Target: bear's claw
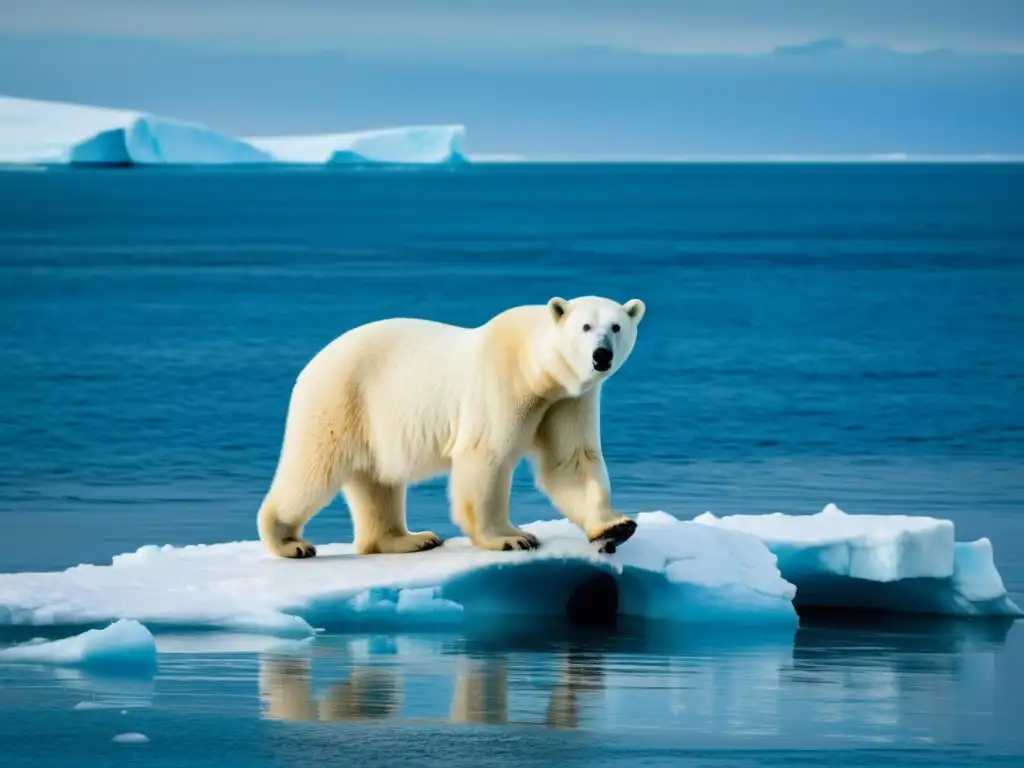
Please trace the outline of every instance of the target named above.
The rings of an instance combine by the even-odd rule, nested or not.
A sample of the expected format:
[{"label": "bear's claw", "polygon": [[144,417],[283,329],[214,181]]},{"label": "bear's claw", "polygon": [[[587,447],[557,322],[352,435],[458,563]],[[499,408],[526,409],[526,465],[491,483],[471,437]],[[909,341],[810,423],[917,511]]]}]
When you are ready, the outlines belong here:
[{"label": "bear's claw", "polygon": [[539,539],[532,534],[525,532],[511,540],[505,540],[501,551],[512,551],[516,549],[524,551],[538,549],[540,545]]},{"label": "bear's claw", "polygon": [[312,544],[292,538],[286,538],[281,543],[285,545],[293,545],[294,549],[293,553],[283,555],[286,557],[294,559],[302,559],[311,558],[316,556],[316,548]]},{"label": "bear's claw", "polygon": [[429,539],[419,546],[417,551],[428,551],[434,549],[443,545],[443,540],[436,536],[430,539]]},{"label": "bear's claw", "polygon": [[635,533],[637,526],[636,522],[627,518],[613,524],[591,540],[594,543],[598,544],[598,551],[602,553],[614,554],[618,546],[626,541]]}]

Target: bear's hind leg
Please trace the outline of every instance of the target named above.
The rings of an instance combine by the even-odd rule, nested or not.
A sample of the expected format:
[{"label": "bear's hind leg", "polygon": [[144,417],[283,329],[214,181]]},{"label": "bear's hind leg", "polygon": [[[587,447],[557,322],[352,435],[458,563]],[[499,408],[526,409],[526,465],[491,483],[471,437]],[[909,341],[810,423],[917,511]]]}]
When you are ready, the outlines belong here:
[{"label": "bear's hind leg", "polygon": [[411,533],[407,530],[405,506],[406,488],[404,484],[384,484],[363,475],[349,478],[343,486],[342,490],[352,517],[355,536],[355,547],[358,554],[408,553],[436,548],[442,544],[442,540],[431,531]]},{"label": "bear's hind leg", "polygon": [[258,517],[258,530],[261,541],[271,552],[279,557],[301,559],[316,556],[316,548],[302,537],[303,526],[329,502],[334,493],[318,496],[293,497],[272,487],[259,510]]}]

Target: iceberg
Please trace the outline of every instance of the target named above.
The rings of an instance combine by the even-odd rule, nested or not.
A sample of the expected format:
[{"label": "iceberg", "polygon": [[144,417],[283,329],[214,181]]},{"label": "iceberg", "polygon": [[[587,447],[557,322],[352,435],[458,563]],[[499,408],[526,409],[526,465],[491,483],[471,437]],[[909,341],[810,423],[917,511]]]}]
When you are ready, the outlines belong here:
[{"label": "iceberg", "polygon": [[199,124],[167,119],[136,112],[62,103],[0,97],[0,163],[27,164],[106,165],[225,164],[269,163],[274,161],[269,154],[241,140],[226,136]]},{"label": "iceberg", "polygon": [[235,138],[201,124],[129,110],[0,96],[0,165],[100,165],[104,166],[309,164],[412,165],[458,164],[469,161],[461,148],[466,131],[462,125],[425,125],[306,136]]},{"label": "iceberg", "polygon": [[542,548],[527,552],[492,552],[475,549],[465,538],[450,539],[438,549],[416,554],[356,556],[350,543],[321,546],[315,559],[299,561],[275,559],[256,541],[180,547],[150,546],[114,558],[110,565],[80,565],[61,572],[0,574],[0,625],[77,626],[130,618],[158,631],[205,629],[296,638],[315,636],[315,627],[333,629],[474,627],[559,621],[612,622],[620,617],[670,624],[784,625],[795,629],[794,587],[780,577],[774,556],[752,535],[679,520],[664,513],[640,513],[635,536],[613,555],[599,553],[578,528],[565,520],[544,521],[525,526],[542,540]]},{"label": "iceberg", "polygon": [[914,614],[1020,617],[1024,614],[1010,598],[994,562],[992,546],[987,538],[969,542],[955,542],[954,524],[949,520],[898,515],[849,515],[831,503],[816,515],[736,515],[719,518],[708,512],[696,518],[694,522],[723,530],[749,533],[759,538],[777,558],[782,577],[796,586],[796,608],[833,608],[874,610]]},{"label": "iceberg", "polygon": [[0,663],[15,662],[98,668],[155,668],[157,651],[154,637],[146,627],[134,620],[119,620],[102,629],[91,629],[75,636],[52,641],[38,640],[0,649]]},{"label": "iceberg", "polygon": [[252,146],[267,153],[274,158],[274,162],[300,164],[379,164],[414,165],[456,164],[469,161],[460,148],[466,129],[460,125],[398,127],[350,133],[256,138],[246,139]]}]

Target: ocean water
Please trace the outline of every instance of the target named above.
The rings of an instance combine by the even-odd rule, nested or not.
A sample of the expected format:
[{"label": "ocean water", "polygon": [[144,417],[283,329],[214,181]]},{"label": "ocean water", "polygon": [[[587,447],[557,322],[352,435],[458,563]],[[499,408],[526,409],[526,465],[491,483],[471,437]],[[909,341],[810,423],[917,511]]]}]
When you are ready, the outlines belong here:
[{"label": "ocean water", "polygon": [[[254,539],[255,513],[274,469],[291,384],[304,363],[329,340],[353,325],[397,314],[475,325],[510,305],[592,293],[645,300],[647,311],[633,358],[604,390],[602,434],[617,506],[628,513],[659,508],[676,515],[817,511],[831,501],[852,513],[932,515],[954,519],[960,539],[988,536],[1010,594],[1024,604],[1024,167],[1019,166],[579,165],[475,167],[421,172],[173,171],[0,173],[0,572],[41,571],[99,562],[140,546]],[[43,668],[0,666],[0,764],[7,765],[277,765],[310,758],[386,766],[405,748],[414,764],[726,765],[853,764],[1015,764],[1024,754],[1024,735],[1015,723],[1024,701],[1024,631],[1018,626],[808,616],[794,637],[723,637],[695,633],[667,646],[635,630],[491,637],[378,635],[321,637],[312,656],[289,659],[226,639],[169,638],[155,677],[120,679]],[[410,523],[450,536],[443,479],[410,492]],[[524,467],[516,476],[511,515],[519,524],[553,516]],[[350,541],[351,525],[340,499],[306,528],[313,542]],[[114,734],[146,732],[147,744],[111,743]]]}]

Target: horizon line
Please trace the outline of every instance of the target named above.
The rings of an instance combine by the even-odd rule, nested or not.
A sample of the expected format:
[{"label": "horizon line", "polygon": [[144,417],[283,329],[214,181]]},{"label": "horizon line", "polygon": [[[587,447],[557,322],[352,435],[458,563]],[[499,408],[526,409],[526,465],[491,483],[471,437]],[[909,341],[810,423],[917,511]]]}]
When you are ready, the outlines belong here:
[{"label": "horizon line", "polygon": [[738,163],[879,163],[889,164],[910,163],[1024,163],[1024,154],[980,153],[920,153],[806,153],[691,154],[649,155],[521,155],[510,153],[475,153],[464,153],[471,164],[485,165],[490,164],[715,164]]}]

